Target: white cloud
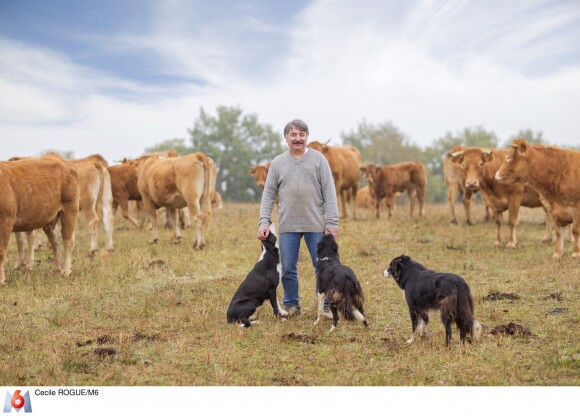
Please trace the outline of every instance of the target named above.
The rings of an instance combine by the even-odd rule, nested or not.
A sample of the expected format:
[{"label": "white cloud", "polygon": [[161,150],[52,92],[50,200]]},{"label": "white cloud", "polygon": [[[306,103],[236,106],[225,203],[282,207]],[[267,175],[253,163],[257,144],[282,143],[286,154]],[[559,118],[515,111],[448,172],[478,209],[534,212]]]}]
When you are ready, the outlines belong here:
[{"label": "white cloud", "polygon": [[[340,133],[355,129],[363,118],[372,123],[391,121],[417,143],[424,146],[448,132],[482,124],[504,140],[521,129],[542,130],[546,139],[559,144],[578,145],[576,108],[580,98],[580,64],[572,57],[560,66],[554,58],[576,49],[579,29],[557,30],[579,19],[575,8],[555,7],[542,14],[544,2],[511,5],[500,1],[484,7],[475,2],[452,2],[422,1],[409,8],[405,2],[325,1],[313,2],[298,15],[287,18],[284,25],[269,25],[264,32],[278,39],[270,54],[264,54],[263,46],[248,45],[248,32],[239,32],[240,27],[260,33],[254,16],[233,16],[232,27],[204,25],[203,20],[192,21],[193,28],[188,26],[192,13],[176,13],[170,4],[156,10],[149,30],[93,40],[102,44],[100,52],[146,54],[162,75],[178,75],[195,81],[163,85],[148,84],[138,80],[119,77],[79,65],[59,51],[0,39],[0,135],[3,139],[0,160],[15,155],[36,154],[48,148],[74,151],[78,157],[97,152],[112,160],[140,155],[145,148],[170,138],[185,138],[202,106],[211,113],[218,105],[239,106],[280,131],[289,118],[300,117],[309,123],[313,139],[338,139]],[[526,21],[518,15],[525,12],[530,25],[508,24],[511,15],[515,23]],[[551,62],[538,73],[534,67],[545,58]]]}]

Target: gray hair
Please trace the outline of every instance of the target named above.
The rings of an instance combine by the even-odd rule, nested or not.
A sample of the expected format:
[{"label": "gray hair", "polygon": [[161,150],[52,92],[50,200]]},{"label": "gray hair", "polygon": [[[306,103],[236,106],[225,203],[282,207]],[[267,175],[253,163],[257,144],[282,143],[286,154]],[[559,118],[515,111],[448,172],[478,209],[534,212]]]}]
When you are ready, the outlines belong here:
[{"label": "gray hair", "polygon": [[284,128],[284,138],[286,138],[289,132],[292,128],[299,130],[301,132],[305,132],[307,136],[309,134],[309,130],[307,125],[304,121],[297,119],[291,120],[293,121],[288,122]]}]

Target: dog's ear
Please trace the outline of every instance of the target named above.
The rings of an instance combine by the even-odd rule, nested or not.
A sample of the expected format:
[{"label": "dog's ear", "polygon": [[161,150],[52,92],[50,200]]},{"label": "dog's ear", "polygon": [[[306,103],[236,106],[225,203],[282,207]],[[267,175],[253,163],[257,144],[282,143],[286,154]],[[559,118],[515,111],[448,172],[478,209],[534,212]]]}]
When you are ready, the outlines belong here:
[{"label": "dog's ear", "polygon": [[389,269],[391,270],[391,274],[395,280],[399,280],[405,262],[408,257],[406,256],[401,256],[392,260]]}]

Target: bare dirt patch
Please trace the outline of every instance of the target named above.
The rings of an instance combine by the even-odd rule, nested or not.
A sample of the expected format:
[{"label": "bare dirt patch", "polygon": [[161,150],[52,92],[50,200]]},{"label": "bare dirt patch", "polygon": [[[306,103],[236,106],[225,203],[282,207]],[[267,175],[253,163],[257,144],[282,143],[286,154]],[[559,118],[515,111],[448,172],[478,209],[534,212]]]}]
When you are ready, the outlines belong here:
[{"label": "bare dirt patch", "polygon": [[512,301],[521,299],[520,298],[520,296],[516,294],[508,293],[491,293],[485,297],[484,300],[487,301],[509,300]]},{"label": "bare dirt patch", "polygon": [[319,342],[315,337],[311,336],[304,335],[300,334],[290,333],[289,334],[285,334],[281,336],[281,340],[284,341],[293,341],[301,343],[313,344],[317,344]]},{"label": "bare dirt patch", "polygon": [[493,335],[506,335],[510,336],[519,337],[529,338],[534,336],[529,328],[524,327],[521,325],[516,323],[510,322],[509,324],[499,325],[491,329],[489,333]]}]

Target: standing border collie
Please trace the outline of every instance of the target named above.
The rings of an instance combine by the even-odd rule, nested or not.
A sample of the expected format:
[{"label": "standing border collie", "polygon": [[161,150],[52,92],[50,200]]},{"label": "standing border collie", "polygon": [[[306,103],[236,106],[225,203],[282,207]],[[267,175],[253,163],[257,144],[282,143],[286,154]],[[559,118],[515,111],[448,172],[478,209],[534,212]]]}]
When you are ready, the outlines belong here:
[{"label": "standing border collie", "polygon": [[346,320],[360,320],[368,328],[368,322],[364,315],[363,303],[364,299],[362,289],[352,269],[340,263],[338,252],[338,246],[332,234],[325,234],[317,245],[317,273],[318,301],[318,312],[317,319],[314,324],[315,326],[320,320],[321,316],[325,315],[323,310],[325,297],[328,301],[332,316],[332,326],[329,332],[331,332],[335,329],[339,319],[338,313],[339,309]]},{"label": "standing border collie", "polygon": [[455,274],[438,272],[428,269],[408,256],[403,255],[393,259],[390,263],[389,268],[384,273],[384,277],[392,277],[402,290],[403,288],[411,319],[413,335],[407,342],[412,343],[415,337],[426,334],[427,326],[429,321],[428,310],[440,310],[441,319],[446,331],[445,346],[449,346],[452,335],[451,324],[454,320],[459,329],[461,342],[464,347],[467,334],[476,341],[481,334],[482,328],[480,323],[474,319],[474,302],[468,286],[463,278]]},{"label": "standing border collie", "polygon": [[255,266],[248,274],[235,293],[231,301],[227,310],[227,323],[236,323],[243,327],[247,327],[251,326],[256,309],[262,305],[266,299],[269,299],[275,316],[281,317],[285,316],[289,313],[281,308],[276,295],[276,291],[280,280],[280,272],[281,268],[279,251],[276,242],[275,228],[273,224],[270,227],[270,232],[266,240],[261,241],[262,249],[262,254]]}]

